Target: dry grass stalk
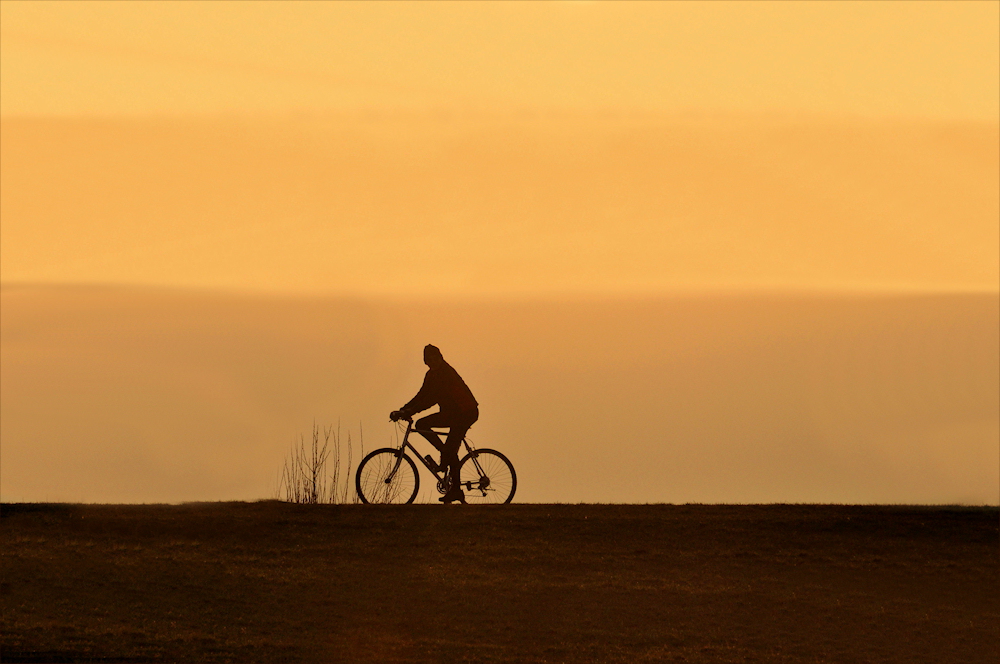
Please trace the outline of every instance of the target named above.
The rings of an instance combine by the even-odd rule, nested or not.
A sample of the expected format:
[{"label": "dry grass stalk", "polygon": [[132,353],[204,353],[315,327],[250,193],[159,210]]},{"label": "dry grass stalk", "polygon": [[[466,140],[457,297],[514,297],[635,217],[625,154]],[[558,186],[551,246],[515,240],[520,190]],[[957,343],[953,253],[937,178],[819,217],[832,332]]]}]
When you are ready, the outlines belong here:
[{"label": "dry grass stalk", "polygon": [[[353,440],[349,430],[345,436],[341,435],[340,425],[321,428],[314,422],[309,442],[302,434],[293,445],[283,464],[278,486],[278,498],[287,502],[302,504],[342,504],[359,502],[353,488]],[[363,432],[362,428],[360,442],[363,456]]]}]

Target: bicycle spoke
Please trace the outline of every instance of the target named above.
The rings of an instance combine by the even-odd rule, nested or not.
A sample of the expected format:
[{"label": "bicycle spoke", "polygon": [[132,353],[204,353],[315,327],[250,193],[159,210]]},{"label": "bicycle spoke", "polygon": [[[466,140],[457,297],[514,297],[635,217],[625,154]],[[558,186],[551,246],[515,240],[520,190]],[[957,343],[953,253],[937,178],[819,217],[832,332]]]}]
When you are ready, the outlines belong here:
[{"label": "bicycle spoke", "polygon": [[494,504],[502,504],[510,501],[516,488],[516,476],[508,460],[501,454],[493,450],[481,449],[470,455],[463,461],[460,471],[460,484],[466,492],[466,499],[473,503]]},{"label": "bicycle spoke", "polygon": [[364,503],[408,503],[413,501],[419,488],[419,481],[413,461],[397,450],[388,448],[374,451],[363,460],[357,471],[357,490]]}]

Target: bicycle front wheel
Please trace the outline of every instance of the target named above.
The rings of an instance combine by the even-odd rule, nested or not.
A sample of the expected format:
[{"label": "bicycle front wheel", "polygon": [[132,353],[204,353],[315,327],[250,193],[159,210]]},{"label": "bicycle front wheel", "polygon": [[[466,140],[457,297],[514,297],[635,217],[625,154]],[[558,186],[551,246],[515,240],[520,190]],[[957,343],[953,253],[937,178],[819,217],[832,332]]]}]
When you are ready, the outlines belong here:
[{"label": "bicycle front wheel", "polygon": [[466,501],[471,504],[506,504],[512,500],[517,486],[517,477],[511,462],[500,452],[486,448],[472,451],[461,462],[459,473],[460,483],[465,495]]},{"label": "bicycle front wheel", "polygon": [[419,490],[419,478],[415,464],[405,453],[398,449],[384,448],[371,452],[361,461],[356,474],[356,487],[358,496],[364,504],[407,504],[413,502]]}]

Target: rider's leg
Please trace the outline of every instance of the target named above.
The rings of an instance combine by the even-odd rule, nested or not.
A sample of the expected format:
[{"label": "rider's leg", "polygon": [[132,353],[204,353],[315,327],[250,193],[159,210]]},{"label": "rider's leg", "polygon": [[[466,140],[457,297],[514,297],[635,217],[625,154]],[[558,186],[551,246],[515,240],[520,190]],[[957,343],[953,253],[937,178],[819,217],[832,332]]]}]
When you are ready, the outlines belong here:
[{"label": "rider's leg", "polygon": [[450,430],[442,449],[442,467],[447,467],[450,471],[454,480],[457,482],[458,474],[458,450],[465,435],[468,430],[469,426],[463,426],[453,425]]},{"label": "rider's leg", "polygon": [[459,478],[459,467],[458,450],[468,431],[478,418],[478,411],[455,416],[451,421],[451,427],[442,450],[442,466],[448,466],[453,480],[452,490],[448,492],[448,496],[464,497],[464,493],[458,484]]},{"label": "rider's leg", "polygon": [[449,426],[448,419],[439,412],[418,419],[414,424],[414,429],[434,446],[437,450],[441,451],[443,446],[441,439],[437,434],[424,431],[434,427],[442,428]]}]

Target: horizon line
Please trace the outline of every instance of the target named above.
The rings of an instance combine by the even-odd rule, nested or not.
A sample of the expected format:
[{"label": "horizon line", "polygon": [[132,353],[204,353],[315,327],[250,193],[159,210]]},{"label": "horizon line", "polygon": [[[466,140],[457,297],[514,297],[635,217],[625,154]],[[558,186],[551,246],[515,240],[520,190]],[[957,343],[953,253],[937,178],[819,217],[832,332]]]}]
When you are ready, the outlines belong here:
[{"label": "horizon line", "polygon": [[982,295],[1000,297],[1000,287],[971,286],[868,285],[846,284],[842,286],[824,285],[802,286],[776,285],[694,285],[644,289],[613,289],[491,290],[418,291],[311,289],[272,288],[95,281],[68,282],[64,281],[0,281],[0,291],[8,293],[15,290],[107,290],[246,297],[304,299],[443,300],[532,301],[571,300],[643,300],[682,297],[734,297],[743,296],[890,297],[953,296]]}]

